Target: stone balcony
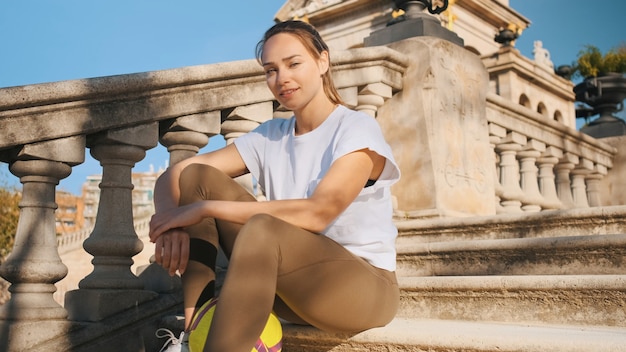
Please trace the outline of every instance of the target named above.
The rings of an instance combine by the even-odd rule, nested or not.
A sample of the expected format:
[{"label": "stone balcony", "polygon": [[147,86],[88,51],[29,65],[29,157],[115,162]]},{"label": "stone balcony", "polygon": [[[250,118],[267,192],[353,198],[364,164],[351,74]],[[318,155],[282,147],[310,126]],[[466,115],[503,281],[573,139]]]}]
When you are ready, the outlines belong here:
[{"label": "stone balcony", "polygon": [[[173,315],[180,307],[181,299],[177,286],[163,278],[156,268],[148,268],[139,275],[131,271],[132,257],[143,249],[133,223],[131,169],[159,142],[169,150],[170,165],[196,154],[214,136],[222,134],[227,142],[267,120],[290,114],[275,102],[265,84],[263,72],[254,59],[161,71],[0,89],[0,158],[23,185],[20,219],[13,252],[0,268],[0,275],[11,283],[11,298],[0,310],[0,349],[9,351],[78,350],[104,350],[122,345],[124,351],[139,351],[154,346],[146,332],[153,332],[162,323],[161,316]],[[487,91],[487,73],[478,56],[435,38],[418,38],[385,47],[363,48],[334,53],[334,79],[348,106],[377,117],[403,172],[403,181],[393,188],[403,249],[413,246],[410,234],[425,226],[444,233],[476,216],[492,224],[520,222],[520,214],[550,215],[553,210],[571,211],[565,219],[591,214],[588,221],[602,217],[600,196],[603,179],[611,174],[617,149],[554,121],[543,121],[537,113]],[[95,227],[81,245],[93,258],[94,270],[79,283],[79,289],[66,293],[64,307],[54,300],[55,284],[67,274],[67,267],[60,259],[54,219],[56,185],[84,160],[87,149],[102,166],[101,192]],[[575,213],[587,208],[591,213]]]}]

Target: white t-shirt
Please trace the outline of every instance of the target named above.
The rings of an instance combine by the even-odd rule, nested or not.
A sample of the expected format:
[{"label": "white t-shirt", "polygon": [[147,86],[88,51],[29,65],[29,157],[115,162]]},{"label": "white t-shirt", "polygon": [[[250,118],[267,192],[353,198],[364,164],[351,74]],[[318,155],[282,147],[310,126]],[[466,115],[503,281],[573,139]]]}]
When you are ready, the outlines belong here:
[{"label": "white t-shirt", "polygon": [[384,139],[380,127],[375,119],[369,115],[351,110],[343,106],[338,106],[323,123],[311,132],[301,135],[295,136],[295,117],[288,119],[272,119],[262,124],[252,131],[238,138],[234,142],[248,169],[257,180],[268,200],[301,199],[310,197],[319,183],[335,160],[354,151],[367,148],[386,158],[385,166],[378,180],[372,185],[364,188],[350,206],[333,221],[322,233],[337,242],[356,255],[363,258],[373,265],[391,271],[395,271],[396,265],[395,241],[397,236],[397,230],[392,221],[392,205],[390,188],[400,177],[400,172],[392,154],[391,149]]}]

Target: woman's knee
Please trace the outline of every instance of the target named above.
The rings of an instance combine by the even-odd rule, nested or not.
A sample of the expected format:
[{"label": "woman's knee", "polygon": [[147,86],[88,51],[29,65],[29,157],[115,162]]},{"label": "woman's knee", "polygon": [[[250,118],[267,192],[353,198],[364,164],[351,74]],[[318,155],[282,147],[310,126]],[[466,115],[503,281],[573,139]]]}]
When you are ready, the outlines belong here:
[{"label": "woman's knee", "polygon": [[277,228],[281,220],[271,215],[263,213],[252,215],[241,229],[239,235],[240,236],[250,237],[261,242],[264,242],[275,237],[278,233]]},{"label": "woman's knee", "polygon": [[182,170],[179,180],[179,186],[181,193],[181,198],[188,199],[187,202],[198,200],[217,200],[240,201],[257,201],[254,196],[229,176],[219,169],[209,165],[203,164],[190,164]]},{"label": "woman's knee", "polygon": [[257,259],[270,257],[274,258],[278,258],[280,251],[280,242],[279,235],[273,225],[278,219],[266,214],[258,214],[251,217],[243,226],[237,235],[232,253],[230,257],[231,262],[235,262],[240,260],[247,261],[247,258],[253,258]]},{"label": "woman's knee", "polygon": [[245,248],[255,252],[266,250],[278,249],[280,245],[280,236],[282,231],[279,228],[282,221],[273,216],[266,214],[255,214],[242,227],[237,236],[235,246],[245,247]]},{"label": "woman's knee", "polygon": [[204,181],[205,179],[210,178],[217,173],[223,173],[215,167],[209,165],[203,164],[194,163],[187,166],[182,170],[179,179],[179,183],[182,187],[184,185],[197,184]]},{"label": "woman's knee", "polygon": [[239,194],[244,192],[238,184],[227,175],[220,170],[212,166],[204,164],[190,164],[183,169],[180,175],[179,182],[179,187],[181,194],[181,205],[200,200],[237,200],[242,197]]}]

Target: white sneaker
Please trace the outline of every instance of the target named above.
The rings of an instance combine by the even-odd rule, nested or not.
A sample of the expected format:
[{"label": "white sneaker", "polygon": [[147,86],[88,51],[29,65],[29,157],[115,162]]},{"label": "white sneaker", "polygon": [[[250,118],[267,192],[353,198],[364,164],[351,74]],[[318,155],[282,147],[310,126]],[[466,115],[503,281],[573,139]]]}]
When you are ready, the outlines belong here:
[{"label": "white sneaker", "polygon": [[183,331],[177,339],[173,332],[168,329],[164,328],[160,328],[155,332],[156,338],[163,338],[167,337],[168,339],[163,346],[159,352],[189,352],[188,335]]}]

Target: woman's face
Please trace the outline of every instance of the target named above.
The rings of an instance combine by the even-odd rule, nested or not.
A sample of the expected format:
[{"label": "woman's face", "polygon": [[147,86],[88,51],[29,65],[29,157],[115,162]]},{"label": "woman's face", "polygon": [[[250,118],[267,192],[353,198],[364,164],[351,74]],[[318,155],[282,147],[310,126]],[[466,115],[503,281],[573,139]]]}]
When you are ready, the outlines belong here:
[{"label": "woman's face", "polygon": [[315,59],[295,35],[284,33],[279,33],[268,39],[263,47],[262,64],[265,71],[267,84],[275,97],[284,107],[295,112],[302,111],[309,103],[318,99],[326,98],[323,89],[322,76],[328,69],[328,53],[324,51],[319,59]]}]

